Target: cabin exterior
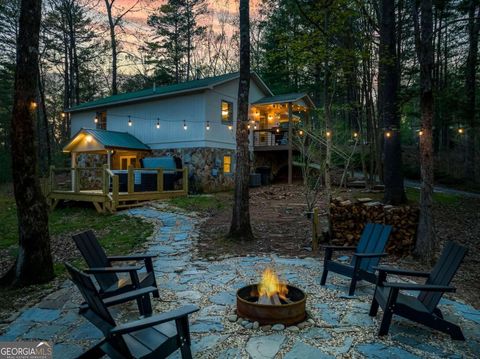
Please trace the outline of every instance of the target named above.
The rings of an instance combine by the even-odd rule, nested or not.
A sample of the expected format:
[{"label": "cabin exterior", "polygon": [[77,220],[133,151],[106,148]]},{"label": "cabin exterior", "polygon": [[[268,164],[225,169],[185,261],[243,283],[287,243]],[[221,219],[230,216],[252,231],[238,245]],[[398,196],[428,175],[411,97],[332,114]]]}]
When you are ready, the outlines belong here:
[{"label": "cabin exterior", "polygon": [[[109,97],[76,106],[66,110],[70,117],[72,140],[63,150],[71,155],[72,168],[81,167],[94,168],[104,166],[111,170],[126,170],[130,167],[141,168],[144,158],[172,156],[181,162],[181,168],[188,168],[189,180],[203,191],[216,191],[233,187],[235,165],[237,98],[239,77],[238,72],[224,75]],[[294,130],[294,125],[300,121],[308,121],[310,109],[314,106],[307,94],[291,94],[275,96],[257,74],[252,73],[249,96],[250,104],[250,145],[254,167],[268,168],[272,176],[283,170],[287,175],[287,181],[292,182],[292,158],[294,149],[289,140]],[[121,134],[128,134],[129,141],[124,139]]]}]

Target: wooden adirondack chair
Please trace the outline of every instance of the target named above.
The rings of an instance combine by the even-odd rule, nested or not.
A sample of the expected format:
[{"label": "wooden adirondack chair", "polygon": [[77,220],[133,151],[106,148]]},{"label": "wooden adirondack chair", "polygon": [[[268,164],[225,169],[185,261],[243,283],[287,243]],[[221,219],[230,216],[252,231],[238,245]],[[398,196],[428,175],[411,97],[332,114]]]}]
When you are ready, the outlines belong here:
[{"label": "wooden adirondack chair", "polygon": [[[93,274],[100,287],[100,295],[105,298],[116,295],[139,288],[143,288],[152,286],[157,288],[156,280],[152,262],[153,255],[146,254],[121,256],[107,256],[104,250],[100,244],[93,231],[89,230],[72,236],[75,243],[89,267],[85,272],[91,274]],[[112,263],[126,261],[144,261],[146,272],[139,272],[143,266],[112,266]],[[129,273],[129,278],[118,277],[118,273]],[[145,304],[141,304],[139,299],[139,309],[142,314],[151,314],[141,312]],[[154,297],[158,298],[159,294],[158,289],[153,292]],[[150,301],[148,295],[146,300]]]},{"label": "wooden adirondack chair", "polygon": [[[325,250],[324,264],[324,268],[321,279],[321,285],[325,285],[329,270],[351,278],[351,283],[349,289],[349,296],[354,295],[357,282],[361,280],[365,280],[372,283],[376,283],[376,277],[373,267],[377,266],[381,257],[386,256],[384,252],[387,243],[392,229],[390,225],[367,223],[364,229],[359,242],[357,246],[323,246]],[[332,260],[333,251],[354,251],[350,264],[343,264]]]},{"label": "wooden adirondack chair", "polygon": [[[395,314],[448,334],[455,340],[465,340],[460,327],[444,319],[441,311],[437,306],[444,292],[455,292],[456,288],[448,286],[463,260],[467,252],[466,248],[453,242],[448,242],[444,248],[440,257],[433,269],[430,273],[381,266],[377,268],[379,272],[377,284],[369,315],[376,316],[380,305],[384,312],[379,331],[380,336],[387,335],[393,314]],[[427,278],[425,284],[386,282],[387,274],[392,274]],[[420,291],[417,297],[398,293],[402,290],[415,291]]]},{"label": "wooden adirondack chair", "polygon": [[87,359],[100,357],[107,355],[112,358],[165,358],[180,348],[182,358],[192,358],[190,347],[190,337],[188,315],[200,309],[193,305],[188,305],[175,310],[119,325],[116,324],[108,308],[110,306],[126,302],[153,292],[157,289],[153,287],[143,288],[124,293],[110,298],[102,298],[90,276],[80,271],[68,263],[64,263],[73,281],[80,291],[87,304],[81,307],[80,313],[105,334],[105,338],[87,351],[78,357]]}]

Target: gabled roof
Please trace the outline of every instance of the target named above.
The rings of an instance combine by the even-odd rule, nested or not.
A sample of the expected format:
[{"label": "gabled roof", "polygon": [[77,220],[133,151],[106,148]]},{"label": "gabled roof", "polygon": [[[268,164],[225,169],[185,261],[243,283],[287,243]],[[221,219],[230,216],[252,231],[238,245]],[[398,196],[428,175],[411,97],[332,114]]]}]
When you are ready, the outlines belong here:
[{"label": "gabled roof", "polygon": [[90,135],[102,145],[107,149],[110,148],[118,148],[136,150],[150,150],[150,147],[142,142],[134,136],[126,132],[122,132],[112,131],[97,129],[82,129],[76,133],[68,144],[64,147],[63,151],[68,152],[72,151],[78,142],[79,136],[85,136]]},{"label": "gabled roof", "polygon": [[[177,84],[145,89],[140,91],[125,93],[107,97],[75,106],[65,110],[67,112],[74,112],[101,107],[131,102],[136,102],[154,98],[205,90],[221,84],[235,79],[239,77],[239,72],[227,74],[190,81]],[[256,73],[252,72],[252,78],[263,91],[268,94],[273,95],[270,89]]]},{"label": "gabled roof", "polygon": [[305,93],[287,93],[289,94],[284,94],[273,96],[261,98],[261,99],[251,104],[254,104],[252,105],[272,104],[281,103],[296,102],[302,100],[303,100],[307,103],[312,107],[316,107],[315,106],[313,102],[309,96]]}]

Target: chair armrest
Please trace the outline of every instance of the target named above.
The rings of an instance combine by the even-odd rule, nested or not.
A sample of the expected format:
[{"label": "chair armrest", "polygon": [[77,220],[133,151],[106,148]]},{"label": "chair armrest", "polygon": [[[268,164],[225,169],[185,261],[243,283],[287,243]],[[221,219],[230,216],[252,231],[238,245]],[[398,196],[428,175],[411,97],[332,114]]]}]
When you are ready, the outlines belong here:
[{"label": "chair armrest", "polygon": [[396,288],[400,290],[408,290],[421,291],[442,292],[456,292],[456,287],[437,285],[424,284],[406,283],[389,283],[387,282],[382,284],[383,287]]},{"label": "chair armrest", "polygon": [[384,257],[388,255],[387,253],[355,253],[353,254],[355,257],[364,258],[369,258]]},{"label": "chair armrest", "polygon": [[328,245],[322,245],[321,247],[325,249],[325,250],[338,251],[352,251],[356,249],[358,247],[354,246],[346,246]]},{"label": "chair armrest", "polygon": [[127,302],[138,298],[150,293],[154,292],[158,289],[150,285],[150,287],[147,287],[134,290],[130,291],[117,295],[109,297],[103,299],[104,304],[107,306],[111,306]]},{"label": "chair armrest", "polygon": [[143,319],[138,320],[116,326],[110,332],[111,335],[119,335],[128,333],[151,327],[162,323],[178,319],[186,316],[199,310],[199,308],[193,305],[188,305],[178,309],[157,315]]},{"label": "chair armrest", "polygon": [[408,276],[425,277],[429,277],[431,273],[427,272],[417,271],[398,268],[391,267],[387,266],[376,266],[378,267],[373,267],[374,270],[378,270],[379,272],[383,272],[389,274],[403,275]]},{"label": "chair armrest", "polygon": [[99,274],[112,273],[116,273],[137,271],[143,268],[143,266],[125,266],[121,267],[109,267],[89,268],[84,271],[85,273],[92,274],[96,274],[101,273]]},{"label": "chair armrest", "polygon": [[139,260],[143,260],[147,258],[154,258],[158,256],[155,254],[139,254],[137,255],[126,255],[110,256],[106,257],[111,261],[124,261]]}]

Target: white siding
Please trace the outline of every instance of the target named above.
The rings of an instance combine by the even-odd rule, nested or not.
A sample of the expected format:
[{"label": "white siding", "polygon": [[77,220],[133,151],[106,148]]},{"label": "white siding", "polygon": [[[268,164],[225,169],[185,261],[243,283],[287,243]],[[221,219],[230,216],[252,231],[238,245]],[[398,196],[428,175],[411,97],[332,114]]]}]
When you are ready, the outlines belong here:
[{"label": "white siding", "polygon": [[[237,109],[238,83],[239,83],[238,79],[221,85],[206,93],[206,120],[209,120],[211,129],[206,134],[207,147],[214,147],[232,149],[236,149],[235,133],[236,129]],[[222,99],[233,103],[233,128],[230,132],[227,125],[221,123],[221,103]],[[249,102],[254,102],[266,96],[255,83],[255,82],[251,80],[249,96]]]},{"label": "white siding", "polygon": [[[125,132],[130,133],[149,146],[153,149],[160,149],[184,147],[197,147],[202,146],[205,139],[205,120],[204,116],[205,110],[205,94],[202,93],[188,95],[161,99],[139,103],[113,107],[107,110],[107,130]],[[160,118],[160,129],[156,129],[157,118]],[[132,126],[128,126],[128,116],[131,116]],[[183,129],[184,119],[187,125],[187,131]]]},{"label": "white siding", "polygon": [[88,129],[92,129],[96,128],[96,124],[94,123],[94,119],[96,114],[96,110],[89,111],[81,112],[71,114],[71,132],[70,136],[72,137],[79,131],[83,128]]},{"label": "white siding", "polygon": [[[188,95],[165,98],[138,103],[107,107],[107,130],[123,132],[128,132],[153,149],[187,148],[196,147],[209,147],[231,149],[235,149],[235,126],[237,114],[237,104],[238,80],[234,80],[200,93],[193,93]],[[72,136],[82,128],[95,128],[94,118],[97,110],[101,112],[102,108],[81,112],[75,112],[71,114],[72,124]],[[232,131],[228,130],[228,126],[221,124],[221,100],[233,101],[233,111],[234,127]],[[250,96],[249,101],[253,102],[267,95],[252,81],[250,88]],[[206,130],[206,120],[210,122],[210,131]],[[156,128],[157,118],[160,118],[160,129]],[[128,116],[131,116],[132,126],[128,126]],[[183,128],[184,119],[188,127],[186,132]]]}]

